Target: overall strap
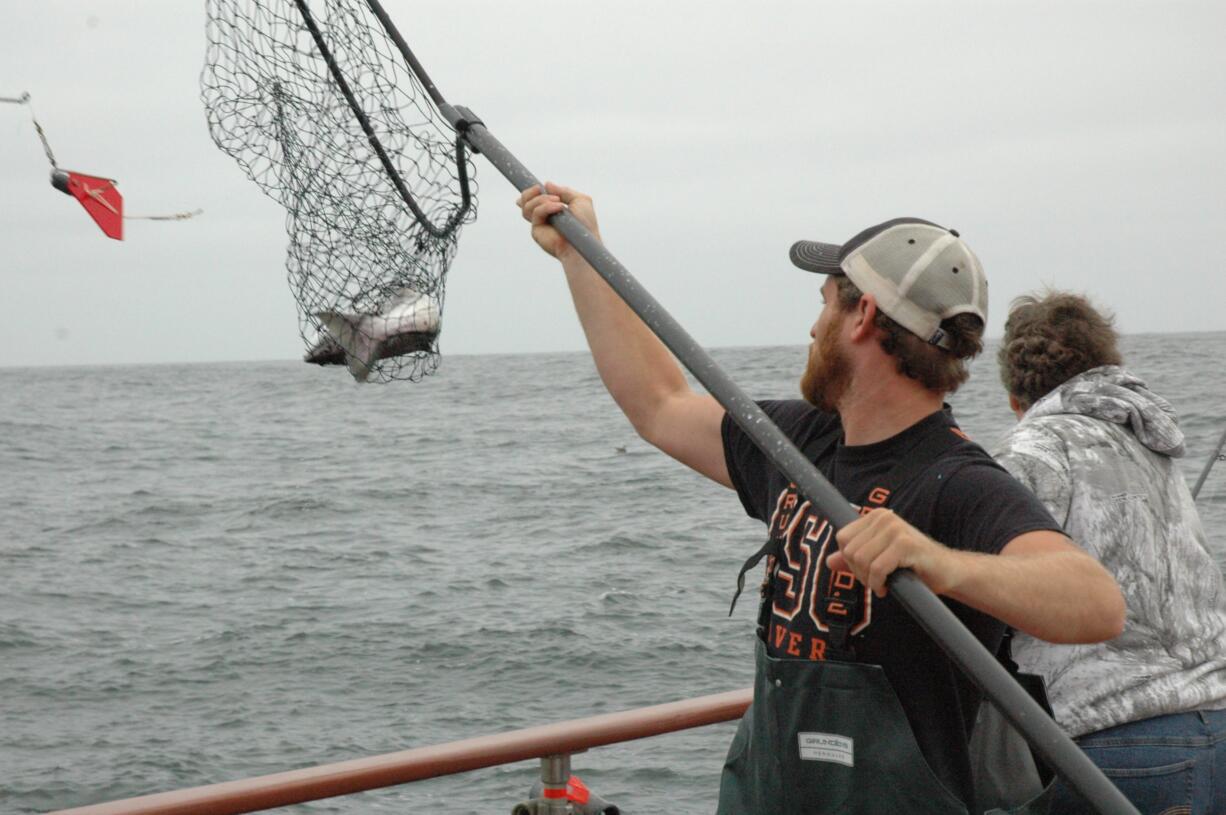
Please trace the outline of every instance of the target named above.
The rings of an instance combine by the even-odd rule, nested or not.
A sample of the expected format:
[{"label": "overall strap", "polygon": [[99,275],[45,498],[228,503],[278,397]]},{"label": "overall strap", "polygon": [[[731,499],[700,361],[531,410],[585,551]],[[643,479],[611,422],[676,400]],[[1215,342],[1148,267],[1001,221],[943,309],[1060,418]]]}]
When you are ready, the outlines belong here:
[{"label": "overall strap", "polygon": [[886,506],[894,493],[920,476],[942,456],[959,445],[972,443],[950,418],[922,435],[899,459],[877,486],[873,487],[860,503],[862,515],[872,509]]},{"label": "overall strap", "polygon": [[[758,550],[745,561],[737,576],[737,586],[730,605],[729,616],[731,617],[738,599],[744,588],[745,574],[754,567],[767,555],[778,558],[783,540],[771,538],[768,531],[768,539]],[[803,451],[808,459],[816,464],[832,452],[843,435],[841,425],[839,424],[813,442]],[[759,614],[759,627],[761,628],[761,614]],[[763,636],[766,629],[760,629]],[[768,593],[764,588],[763,597]]]},{"label": "overall strap", "polygon": [[[898,490],[919,478],[942,456],[959,445],[967,442],[967,438],[950,418],[925,432],[902,454],[894,465],[859,502],[861,515],[874,509],[886,507]],[[855,660],[855,654],[850,629],[860,617],[859,608],[863,600],[863,591],[852,587],[831,585],[833,581],[819,582],[822,602],[831,613],[830,618],[841,617],[845,622],[828,622],[827,654],[836,659]]]}]

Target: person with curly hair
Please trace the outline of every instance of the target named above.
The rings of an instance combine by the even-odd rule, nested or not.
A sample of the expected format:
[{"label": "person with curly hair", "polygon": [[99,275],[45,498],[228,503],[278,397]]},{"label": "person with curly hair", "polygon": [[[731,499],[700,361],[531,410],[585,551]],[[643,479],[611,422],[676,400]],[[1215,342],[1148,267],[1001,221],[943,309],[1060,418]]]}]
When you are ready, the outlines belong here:
[{"label": "person with curly hair", "polygon": [[[1207,547],[1205,534],[1188,488],[1174,461],[1184,453],[1184,438],[1172,406],[1124,368],[1112,319],[1078,294],[1051,291],[1014,300],[998,355],[1002,380],[1019,422],[993,450],[998,462],[1034,491],[1070,537],[1113,573],[1125,595],[1128,611],[1122,635],[1101,643],[1057,645],[1022,634],[1015,637],[1014,656],[1023,669],[1045,676],[1056,719],[1143,813],[1226,814],[1226,584]],[[1084,805],[1066,788],[1058,788],[1052,813],[1084,812]]]}]

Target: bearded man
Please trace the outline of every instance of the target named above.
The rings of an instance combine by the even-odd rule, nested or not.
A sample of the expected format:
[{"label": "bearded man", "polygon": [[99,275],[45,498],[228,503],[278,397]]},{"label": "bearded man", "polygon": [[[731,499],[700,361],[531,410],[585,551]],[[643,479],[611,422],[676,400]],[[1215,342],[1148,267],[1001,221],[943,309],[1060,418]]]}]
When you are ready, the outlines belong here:
[{"label": "bearded man", "polygon": [[839,531],[779,473],[711,396],[694,392],[665,347],[547,220],[565,208],[598,235],[591,198],[550,183],[527,191],[517,201],[538,245],[562,263],[599,375],[642,438],[703,475],[736,491],[747,512],[767,525],[769,541],[750,562],[768,554],[757,630],[755,699],[729,751],[720,792],[720,815],[816,813],[981,813],[990,806],[976,800],[969,742],[981,695],[887,592],[886,579],[896,568],[911,568],[994,653],[1008,626],[1055,642],[1093,642],[1115,637],[1124,622],[1123,602],[1116,583],[1101,566],[1069,541],[1039,501],[960,431],[943,399],[967,378],[966,362],[981,350],[988,287],[978,260],[957,233],[920,219],[894,219],[865,230],[840,246],[801,240],[790,251],[794,265],[825,276],[799,400],[761,402],[763,409],[842,494],[861,507],[862,517]]}]

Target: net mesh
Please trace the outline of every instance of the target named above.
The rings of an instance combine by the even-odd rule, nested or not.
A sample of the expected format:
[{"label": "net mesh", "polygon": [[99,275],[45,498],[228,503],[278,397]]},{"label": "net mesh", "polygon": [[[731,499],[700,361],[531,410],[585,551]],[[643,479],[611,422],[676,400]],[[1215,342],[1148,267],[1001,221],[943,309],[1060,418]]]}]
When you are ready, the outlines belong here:
[{"label": "net mesh", "polygon": [[358,380],[417,380],[437,368],[445,277],[455,254],[460,227],[476,217],[474,167],[449,126],[366,4],[357,0],[207,0],[208,50],[200,84],[210,132],[217,145],[239,163],[250,179],[287,210],[287,270],[309,363],[346,364]]}]

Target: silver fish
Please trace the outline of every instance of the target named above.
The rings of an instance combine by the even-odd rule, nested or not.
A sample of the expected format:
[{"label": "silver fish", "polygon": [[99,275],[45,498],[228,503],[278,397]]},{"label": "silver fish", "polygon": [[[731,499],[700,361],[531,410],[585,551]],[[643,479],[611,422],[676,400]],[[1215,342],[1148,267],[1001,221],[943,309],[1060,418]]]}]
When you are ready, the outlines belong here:
[{"label": "silver fish", "polygon": [[357,383],[367,381],[377,360],[430,348],[440,329],[441,318],[438,307],[432,299],[409,288],[402,288],[384,304],[378,314],[351,314],[332,311],[317,312],[314,316],[320,320],[325,332],[305,357],[305,361],[323,365],[345,363]]}]

